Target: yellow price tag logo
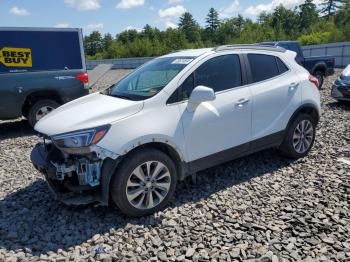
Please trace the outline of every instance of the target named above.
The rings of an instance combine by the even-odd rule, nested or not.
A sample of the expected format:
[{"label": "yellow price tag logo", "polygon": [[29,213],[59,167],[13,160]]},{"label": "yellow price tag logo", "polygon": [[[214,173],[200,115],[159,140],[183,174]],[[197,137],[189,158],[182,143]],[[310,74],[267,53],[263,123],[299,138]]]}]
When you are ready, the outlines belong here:
[{"label": "yellow price tag logo", "polygon": [[6,66],[9,67],[32,67],[32,58],[31,49],[27,48],[21,48],[5,47],[1,49],[0,50],[0,62]]}]

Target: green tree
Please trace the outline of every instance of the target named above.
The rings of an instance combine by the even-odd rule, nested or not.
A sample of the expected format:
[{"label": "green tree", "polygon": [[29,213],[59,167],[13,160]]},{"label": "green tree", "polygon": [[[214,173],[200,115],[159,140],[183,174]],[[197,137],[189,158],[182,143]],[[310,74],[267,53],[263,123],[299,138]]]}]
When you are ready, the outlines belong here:
[{"label": "green tree", "polygon": [[163,39],[164,45],[166,48],[166,52],[170,52],[170,51],[183,49],[188,47],[188,43],[185,35],[181,30],[170,28],[169,28],[164,32]]},{"label": "green tree", "polygon": [[214,8],[210,8],[208,15],[207,13],[206,22],[206,29],[214,33],[219,26],[220,22],[218,13]]},{"label": "green tree", "polygon": [[299,18],[299,28],[300,32],[307,32],[311,25],[315,24],[317,22],[318,18],[318,12],[316,6],[313,2],[313,0],[306,0],[303,4],[299,5],[299,11],[300,9]]},{"label": "green tree", "polygon": [[217,11],[213,8],[210,8],[208,15],[207,13],[206,22],[206,27],[203,31],[202,29],[202,39],[208,43],[208,44],[217,42],[217,31],[220,24],[219,16]]},{"label": "green tree", "polygon": [[85,37],[84,40],[85,51],[87,55],[89,55],[93,56],[100,52],[102,52],[103,48],[103,41],[101,33],[97,31],[93,31],[90,35]]},{"label": "green tree", "polygon": [[217,43],[220,44],[227,44],[235,42],[239,39],[242,31],[243,31],[246,21],[241,15],[238,15],[238,17],[235,17],[222,21],[217,31]]},{"label": "green tree", "polygon": [[135,41],[139,36],[139,34],[137,30],[135,29],[129,29],[131,30],[126,30],[117,35],[117,40],[120,41],[125,44],[131,42]]},{"label": "green tree", "polygon": [[350,0],[345,0],[343,3],[343,5],[338,11],[336,14],[335,19],[335,23],[339,26],[350,26]]},{"label": "green tree", "polygon": [[151,40],[152,41],[159,40],[160,36],[161,33],[159,29],[155,28],[152,28],[150,25],[146,24],[146,25],[143,29],[142,36],[147,38]]},{"label": "green tree", "polygon": [[185,12],[180,18],[179,25],[179,29],[185,34],[186,38],[189,42],[194,43],[201,40],[199,30],[200,32],[200,28],[198,24],[194,19],[191,13],[187,12]]},{"label": "green tree", "polygon": [[136,30],[126,30],[120,33],[114,38],[109,33],[102,37],[99,32],[93,32],[84,38],[86,54],[88,59],[116,58],[123,57],[154,56],[159,56],[175,50],[190,48],[211,47],[215,45],[252,43],[277,40],[297,40],[302,44],[316,44],[350,40],[350,0],[343,0],[323,1],[334,7],[326,9],[332,11],[328,18],[319,17],[317,7],[312,0],[303,0],[305,1],[293,10],[286,9],[283,5],[278,6],[270,13],[263,12],[258,15],[257,21],[253,21],[245,18],[241,15],[220,21],[216,10],[211,7],[205,21],[207,26],[201,28],[190,13],[186,13],[181,16],[178,29],[173,29],[169,28],[163,32],[156,28],[146,24],[141,32]]},{"label": "green tree", "polygon": [[297,20],[298,22],[298,17],[295,10],[290,10],[286,9],[283,5],[278,5],[275,9],[272,15],[271,24],[275,32],[275,40],[281,40],[287,38],[289,39],[295,35],[298,31],[298,26]]},{"label": "green tree", "polygon": [[323,1],[321,4],[322,10],[321,8],[321,13],[325,14],[326,18],[328,19],[335,14],[335,13],[342,5],[344,1],[345,0],[323,0]]},{"label": "green tree", "polygon": [[114,42],[112,35],[110,33],[106,33],[108,34],[105,34],[102,41],[103,43],[103,50],[107,50],[113,43],[113,40]]}]

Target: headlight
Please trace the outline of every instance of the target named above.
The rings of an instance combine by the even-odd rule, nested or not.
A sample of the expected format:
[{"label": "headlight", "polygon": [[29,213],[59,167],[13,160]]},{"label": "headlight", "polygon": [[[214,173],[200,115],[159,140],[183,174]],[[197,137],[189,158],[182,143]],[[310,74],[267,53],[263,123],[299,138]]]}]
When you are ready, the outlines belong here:
[{"label": "headlight", "polygon": [[83,130],[71,132],[63,134],[57,135],[51,137],[52,142],[58,147],[61,148],[80,148],[89,147],[90,145],[97,144],[105,135],[110,127],[110,125],[107,125],[99,127]]},{"label": "headlight", "polygon": [[342,82],[339,78],[335,80],[334,85],[337,86],[344,86],[343,80]]}]

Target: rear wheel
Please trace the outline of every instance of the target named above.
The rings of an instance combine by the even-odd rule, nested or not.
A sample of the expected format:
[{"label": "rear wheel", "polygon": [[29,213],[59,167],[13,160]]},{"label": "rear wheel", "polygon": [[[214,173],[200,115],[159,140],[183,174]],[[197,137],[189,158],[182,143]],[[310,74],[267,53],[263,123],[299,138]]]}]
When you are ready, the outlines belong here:
[{"label": "rear wheel", "polygon": [[177,179],[176,169],[174,163],[167,155],[160,151],[153,149],[143,149],[130,154],[124,161],[123,161],[114,175],[111,186],[111,192],[112,198],[115,203],[120,209],[124,213],[131,216],[142,216],[151,214],[162,209],[168,202],[175,190]]},{"label": "rear wheel", "polygon": [[313,75],[318,79],[319,85],[319,89],[321,89],[324,81],[324,73],[321,71],[315,71]]},{"label": "rear wheel", "polygon": [[55,109],[60,106],[58,103],[52,100],[47,99],[43,99],[36,102],[32,106],[29,110],[28,115],[27,117],[29,122],[32,127],[42,118],[51,112]]},{"label": "rear wheel", "polygon": [[295,118],[287,131],[285,138],[279,149],[283,155],[292,158],[300,158],[306,156],[311,149],[313,145],[315,137],[315,130],[316,126],[315,122],[311,116],[307,114],[302,114]]}]

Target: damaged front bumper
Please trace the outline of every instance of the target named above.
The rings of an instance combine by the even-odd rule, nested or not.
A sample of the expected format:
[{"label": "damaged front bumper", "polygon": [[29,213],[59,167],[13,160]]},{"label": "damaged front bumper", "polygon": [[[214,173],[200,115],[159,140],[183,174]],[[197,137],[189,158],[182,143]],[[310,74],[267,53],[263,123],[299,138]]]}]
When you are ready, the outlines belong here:
[{"label": "damaged front bumper", "polygon": [[68,154],[58,149],[54,144],[50,142],[38,143],[31,152],[31,160],[35,168],[43,174],[51,191],[56,199],[61,201],[68,205],[77,205],[93,203],[106,206],[109,202],[109,184],[112,176],[119,162],[119,158],[114,159],[110,157],[102,150],[96,150],[84,155],[74,154]]}]

